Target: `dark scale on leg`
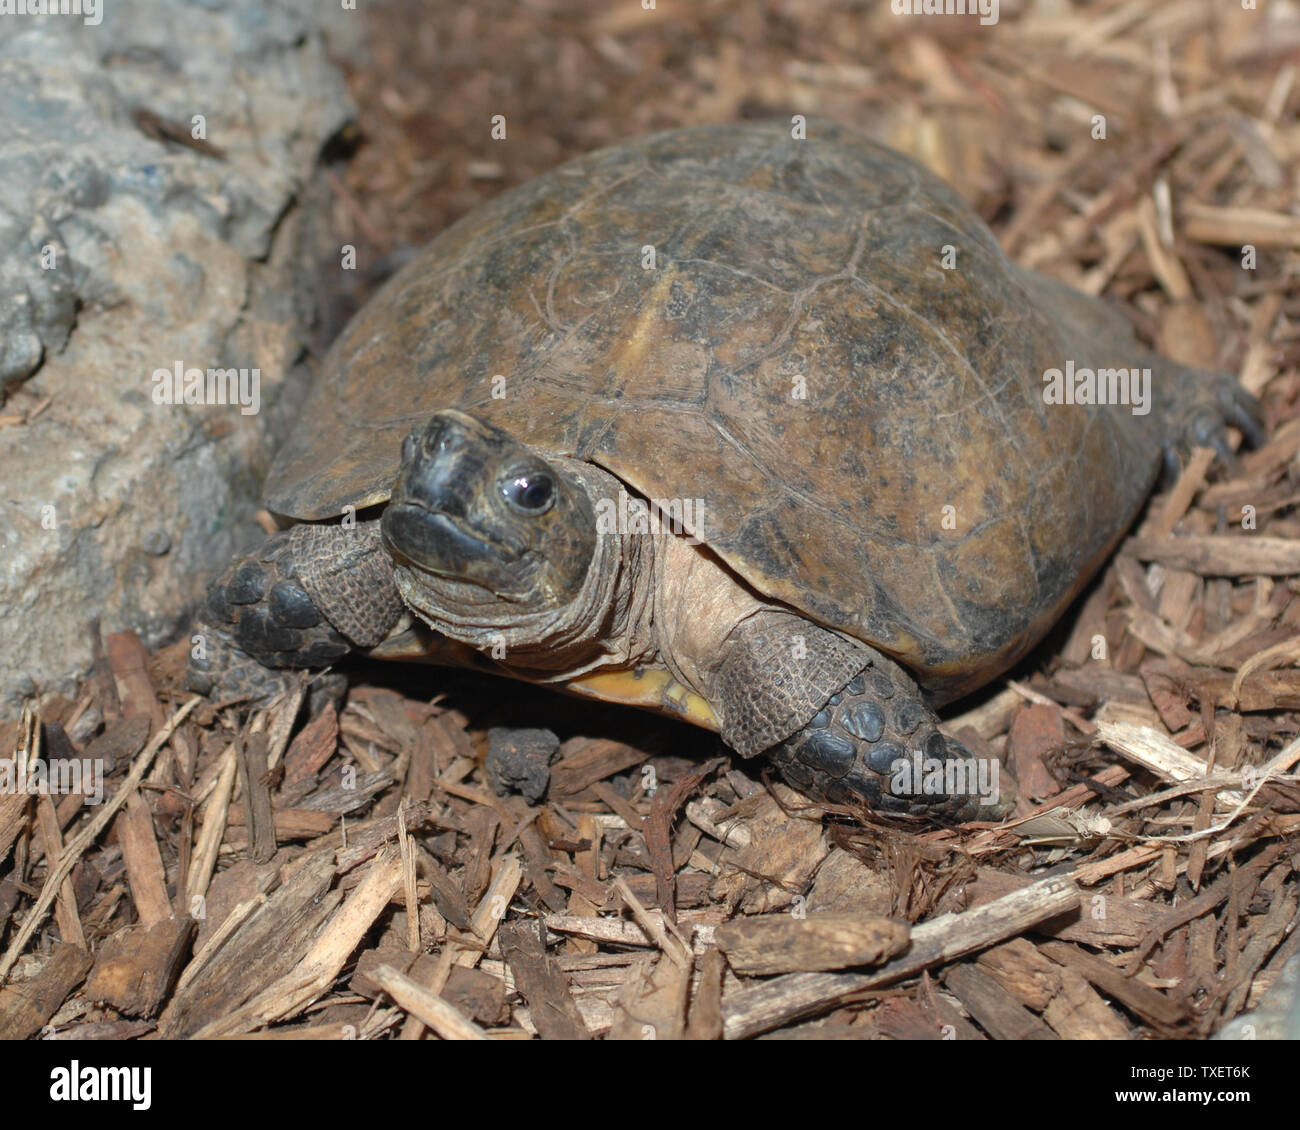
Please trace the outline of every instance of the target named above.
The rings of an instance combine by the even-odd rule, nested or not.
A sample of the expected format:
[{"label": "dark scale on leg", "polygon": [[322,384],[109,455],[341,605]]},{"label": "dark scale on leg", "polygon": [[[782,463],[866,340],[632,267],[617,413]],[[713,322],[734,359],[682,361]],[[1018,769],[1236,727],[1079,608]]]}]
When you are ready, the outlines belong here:
[{"label": "dark scale on leg", "polygon": [[[299,526],[273,535],[250,555],[235,559],[210,587],[199,628],[202,655],[191,655],[187,682],[193,689],[222,698],[248,695],[263,701],[285,687],[277,669],[326,667],[357,646],[370,646],[382,638],[397,616],[401,604],[377,539],[377,523],[367,523],[365,528]],[[349,638],[331,623],[331,611],[336,619],[355,628],[364,638]],[[350,602],[346,596],[355,590],[359,598]]]},{"label": "dark scale on leg", "polygon": [[267,604],[269,614],[278,622],[293,628],[313,628],[320,624],[321,617],[305,590],[290,581],[280,581],[272,587]]},{"label": "dark scale on leg", "polygon": [[236,647],[268,668],[324,666],[348,653],[350,644],[323,617],[299,581],[293,555],[288,552],[292,531],[283,531],[272,536],[254,555],[234,562],[210,587],[206,607],[208,624],[224,633]]},{"label": "dark scale on leg", "polygon": [[772,749],[771,756],[791,784],[803,791],[835,803],[864,802],[883,812],[909,813],[953,820],[996,819],[1001,813],[1001,805],[982,805],[973,789],[954,795],[909,788],[910,777],[899,774],[900,761],[914,768],[918,754],[921,766],[933,770],[953,759],[970,760],[968,750],[939,732],[936,717],[909,676],[893,662],[879,656],[849,682],[804,727]]}]

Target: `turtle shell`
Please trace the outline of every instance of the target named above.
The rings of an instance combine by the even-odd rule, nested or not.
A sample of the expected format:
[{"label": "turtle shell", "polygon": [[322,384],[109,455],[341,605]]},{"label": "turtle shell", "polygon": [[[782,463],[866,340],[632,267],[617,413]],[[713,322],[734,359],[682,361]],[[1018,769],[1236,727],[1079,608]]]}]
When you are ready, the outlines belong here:
[{"label": "turtle shell", "polygon": [[1140,364],[1127,322],[1102,304],[1011,264],[979,217],[933,173],[851,129],[811,123],[803,141],[782,123],[698,127],[652,135],[587,155],[495,198],[445,231],[375,295],[336,341],[268,482],[268,506],[296,519],[318,520],[387,500],[404,435],[438,408],[455,407],[482,416],[538,448],[600,464],[648,499],[702,501],[693,533],[756,590],[895,655],[944,700],[991,678],[1036,642],[1104,559],[1138,510],[1160,465],[1150,419],[1122,409],[1044,403],[1044,371],[1054,367]]}]

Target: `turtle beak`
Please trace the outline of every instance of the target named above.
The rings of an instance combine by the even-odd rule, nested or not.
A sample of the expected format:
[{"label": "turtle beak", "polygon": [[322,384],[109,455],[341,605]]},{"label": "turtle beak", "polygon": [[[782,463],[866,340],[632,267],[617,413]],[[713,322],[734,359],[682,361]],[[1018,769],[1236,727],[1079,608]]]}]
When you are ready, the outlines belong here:
[{"label": "turtle beak", "polygon": [[403,445],[403,464],[392,498],[393,503],[417,506],[428,511],[462,519],[467,516],[478,484],[491,479],[490,453],[478,422],[460,413],[447,412],[436,414],[421,432],[413,433]]},{"label": "turtle beak", "polygon": [[518,560],[526,547],[510,537],[510,530],[484,527],[484,492],[494,488],[497,456],[488,427],[461,412],[447,411],[436,414],[423,429],[412,433],[403,444],[401,469],[381,521],[382,534],[391,548],[423,570],[452,578],[483,583]]}]

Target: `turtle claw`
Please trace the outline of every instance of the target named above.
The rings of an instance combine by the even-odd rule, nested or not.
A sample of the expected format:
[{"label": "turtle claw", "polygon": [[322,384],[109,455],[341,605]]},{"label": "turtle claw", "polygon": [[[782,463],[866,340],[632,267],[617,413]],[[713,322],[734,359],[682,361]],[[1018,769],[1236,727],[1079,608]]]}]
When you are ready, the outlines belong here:
[{"label": "turtle claw", "polygon": [[1177,479],[1181,470],[1181,462],[1176,448],[1170,444],[1163,447],[1163,478],[1167,484],[1172,485]]},{"label": "turtle claw", "polygon": [[1220,387],[1219,400],[1223,417],[1226,423],[1240,430],[1251,447],[1256,448],[1263,446],[1267,439],[1262,409],[1258,400],[1238,383],[1234,381],[1231,386]]},{"label": "turtle claw", "polygon": [[1198,446],[1211,448],[1215,452],[1217,460],[1231,472],[1236,462],[1236,454],[1228,441],[1225,422],[1221,416],[1203,414],[1195,419],[1189,431],[1188,439]]}]

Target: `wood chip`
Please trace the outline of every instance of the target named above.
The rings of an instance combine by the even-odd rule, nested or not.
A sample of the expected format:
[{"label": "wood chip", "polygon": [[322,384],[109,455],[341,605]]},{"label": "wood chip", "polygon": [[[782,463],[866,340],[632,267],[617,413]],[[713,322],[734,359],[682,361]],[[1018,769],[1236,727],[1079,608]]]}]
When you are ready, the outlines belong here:
[{"label": "wood chip", "polygon": [[912,928],[912,945],[906,953],[871,973],[794,973],[733,993],[724,998],[725,1034],[729,1040],[758,1034],[794,1019],[815,1014],[865,990],[879,988],[914,975],[934,965],[981,950],[1006,939],[1077,904],[1080,891],[1071,877],[1049,877],[962,914],[947,914]]},{"label": "wood chip", "polygon": [[195,931],[195,922],[187,914],[152,924],[126,928],[104,942],[96,954],[95,965],[86,985],[85,994],[88,999],[107,1003],[119,1012],[131,1017],[153,1017],[170,993],[178,977]]},{"label": "wood chip", "polygon": [[561,797],[575,794],[597,782],[640,764],[648,758],[646,752],[621,743],[600,739],[582,739],[575,743],[565,743],[561,748],[558,759],[551,767],[550,796]]},{"label": "wood chip", "polygon": [[91,955],[79,947],[63,943],[55,943],[36,976],[19,984],[0,987],[0,1031],[6,1039],[19,1040],[26,1039],[40,1031],[68,997],[84,979],[92,964]]},{"label": "wood chip", "polygon": [[573,1040],[590,1038],[590,1034],[570,993],[567,979],[546,953],[544,943],[535,924],[522,923],[503,927],[499,932],[502,953],[513,974],[516,988],[528,1002],[532,1022],[543,1039]]},{"label": "wood chip", "polygon": [[1082,976],[1100,990],[1154,1025],[1161,1028],[1173,1028],[1184,1016],[1183,1005],[1161,992],[1125,975],[1101,958],[1066,942],[1044,942],[1041,949],[1051,958]]},{"label": "wood chip", "polygon": [[1059,1038],[1050,1028],[1020,1003],[991,976],[977,966],[967,963],[954,966],[944,975],[944,982],[958,998],[978,1023],[996,1039],[1013,1040],[1051,1040]]},{"label": "wood chip", "polygon": [[843,913],[823,913],[800,918],[789,914],[781,914],[753,917],[719,926],[714,933],[716,942],[737,974],[751,976],[793,972],[842,969],[854,966],[877,965],[907,949],[910,942],[910,931],[906,923],[878,916]]},{"label": "wood chip", "polygon": [[370,976],[401,1007],[412,1014],[443,1039],[470,1040],[486,1040],[490,1038],[484,1030],[447,1001],[388,965],[382,965],[371,972]]},{"label": "wood chip", "polygon": [[179,724],[201,700],[196,696],[176,711],[164,726],[151,740],[136,760],[120,788],[66,845],[57,865],[51,868],[36,904],[29,913],[0,962],[0,985],[4,981],[15,962],[51,907],[64,880],[70,873],[76,862],[95,840],[142,781],[153,758]]}]

